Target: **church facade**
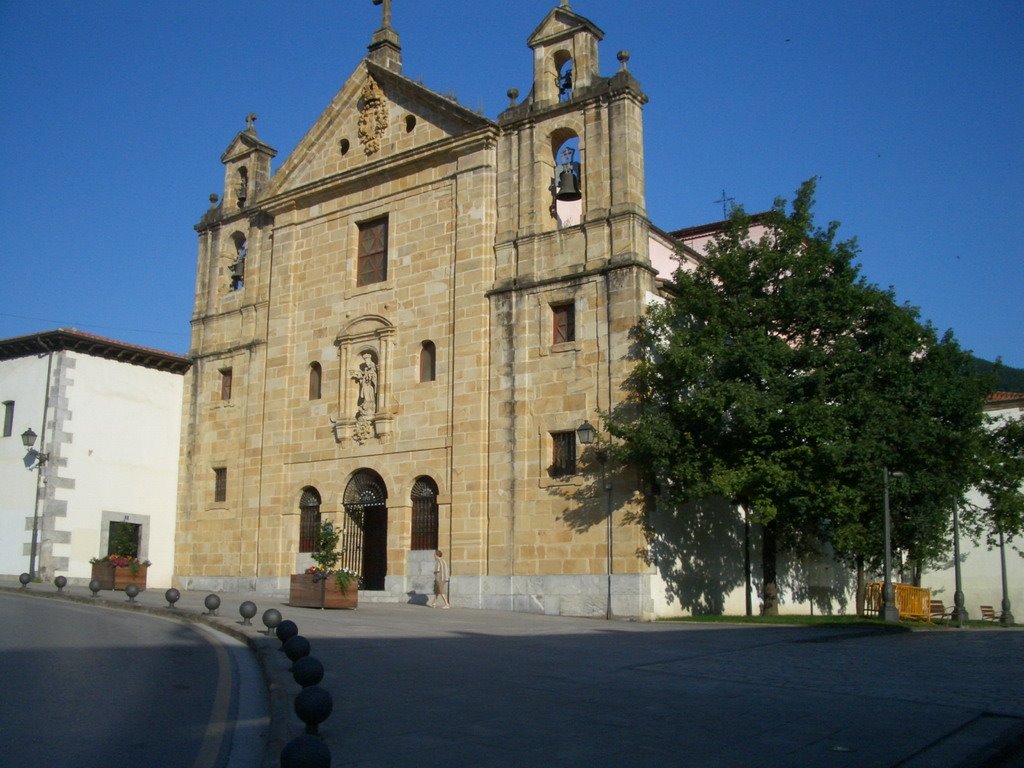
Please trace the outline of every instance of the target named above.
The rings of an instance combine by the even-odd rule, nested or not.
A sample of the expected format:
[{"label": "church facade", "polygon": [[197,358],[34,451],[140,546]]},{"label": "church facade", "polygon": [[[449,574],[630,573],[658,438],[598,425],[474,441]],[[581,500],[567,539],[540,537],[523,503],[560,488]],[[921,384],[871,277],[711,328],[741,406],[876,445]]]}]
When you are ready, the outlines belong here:
[{"label": "church facade", "polygon": [[[527,39],[533,54],[533,88],[525,97],[510,89],[508,108],[490,120],[403,76],[400,43],[385,0],[383,23],[360,64],[289,157],[272,173],[275,150],[257,135],[254,115],[223,153],[224,191],[196,226],[199,244],[189,372],[185,387],[176,554],[177,579],[185,588],[285,590],[289,576],[306,568],[317,522],[330,520],[342,528],[343,562],[362,575],[360,600],[423,600],[430,589],[433,549],[442,549],[452,565],[451,597],[455,605],[577,615],[648,617],[659,613],[665,585],[644,559],[644,532],[631,518],[637,487],[630,475],[602,461],[599,415],[615,405],[628,367],[629,332],[675,267],[676,240],[650,224],[645,207],[642,109],[647,99],[620,51],[615,74],[603,76],[598,62],[602,30],[561,1]],[[596,424],[599,441],[584,446],[577,428]]]}]

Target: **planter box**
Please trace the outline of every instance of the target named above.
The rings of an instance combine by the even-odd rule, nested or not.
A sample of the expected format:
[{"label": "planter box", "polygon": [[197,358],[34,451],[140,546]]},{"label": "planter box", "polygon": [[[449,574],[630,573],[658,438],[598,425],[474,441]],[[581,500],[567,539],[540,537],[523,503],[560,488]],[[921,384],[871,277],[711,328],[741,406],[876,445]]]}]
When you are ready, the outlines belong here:
[{"label": "planter box", "polygon": [[104,562],[92,564],[92,579],[99,580],[101,589],[123,591],[128,584],[133,583],[137,585],[142,592],[146,589],[147,566],[139,566],[133,574],[131,567],[117,567],[109,563]]},{"label": "planter box", "polygon": [[289,605],[296,607],[306,607],[326,609],[353,609],[357,607],[358,601],[358,585],[356,579],[350,583],[346,592],[340,590],[333,576],[329,576],[325,579],[316,580],[313,574],[293,574],[290,578]]}]

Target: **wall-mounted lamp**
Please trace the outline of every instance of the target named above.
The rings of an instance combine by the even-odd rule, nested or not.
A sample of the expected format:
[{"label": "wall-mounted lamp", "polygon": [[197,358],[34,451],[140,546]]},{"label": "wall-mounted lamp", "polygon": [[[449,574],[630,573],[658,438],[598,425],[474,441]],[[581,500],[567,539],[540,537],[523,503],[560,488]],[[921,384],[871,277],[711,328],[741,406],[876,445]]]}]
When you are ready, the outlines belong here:
[{"label": "wall-mounted lamp", "polygon": [[37,463],[33,468],[43,466],[49,458],[49,454],[43,452],[35,451],[33,447],[37,439],[37,434],[29,427],[26,431],[22,433],[21,438],[24,446],[34,458]]}]

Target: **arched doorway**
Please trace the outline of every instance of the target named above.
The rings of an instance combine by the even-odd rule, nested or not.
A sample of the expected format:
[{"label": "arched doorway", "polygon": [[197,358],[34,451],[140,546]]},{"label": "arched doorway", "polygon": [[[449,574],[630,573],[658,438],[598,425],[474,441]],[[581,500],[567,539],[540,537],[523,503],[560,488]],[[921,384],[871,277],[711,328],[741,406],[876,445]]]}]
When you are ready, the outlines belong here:
[{"label": "arched doorway", "polygon": [[361,588],[367,590],[384,590],[387,571],[387,492],[385,484],[378,474],[371,470],[363,469],[355,473],[344,490],[343,503],[347,519],[342,539],[342,565],[360,573],[362,578]]}]

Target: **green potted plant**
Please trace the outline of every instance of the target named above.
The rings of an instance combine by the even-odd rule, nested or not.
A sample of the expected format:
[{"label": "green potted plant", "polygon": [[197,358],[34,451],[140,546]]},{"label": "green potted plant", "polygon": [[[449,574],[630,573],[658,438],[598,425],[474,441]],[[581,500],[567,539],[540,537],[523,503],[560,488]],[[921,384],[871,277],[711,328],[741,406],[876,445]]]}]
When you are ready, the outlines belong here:
[{"label": "green potted plant", "polygon": [[108,547],[108,554],[102,557],[91,559],[92,569],[92,578],[99,581],[101,589],[123,590],[128,584],[133,583],[142,590],[146,589],[147,569],[151,563],[147,560],[141,560],[138,555],[139,549],[136,526],[123,523],[111,523]]},{"label": "green potted plant", "polygon": [[341,533],[328,521],[322,524],[317,533],[317,538],[311,557],[316,565],[308,567],[304,573],[291,575],[289,604],[298,607],[340,608],[357,608],[359,574],[348,568],[337,568],[342,555],[338,548]]}]

